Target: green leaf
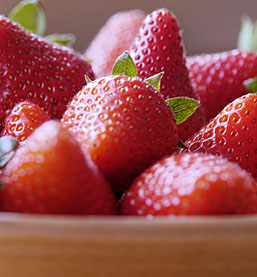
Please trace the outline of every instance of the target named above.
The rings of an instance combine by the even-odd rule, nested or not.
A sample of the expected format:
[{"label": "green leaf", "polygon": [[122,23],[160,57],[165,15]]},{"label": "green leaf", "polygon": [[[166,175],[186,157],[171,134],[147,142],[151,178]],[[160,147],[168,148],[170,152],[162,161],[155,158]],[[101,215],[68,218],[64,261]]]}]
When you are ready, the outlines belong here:
[{"label": "green leaf", "polygon": [[246,80],[243,82],[244,86],[248,89],[249,92],[253,93],[257,93],[257,77],[253,78],[251,78]]},{"label": "green leaf", "polygon": [[164,74],[164,72],[160,72],[160,73],[154,75],[144,80],[148,83],[159,92],[160,90],[160,88],[161,80]]},{"label": "green leaf", "polygon": [[91,83],[92,81],[88,75],[85,75],[85,79],[87,84]]},{"label": "green leaf", "polygon": [[138,73],[135,65],[133,60],[129,54],[128,52],[124,52],[124,53],[120,55],[113,66],[112,75],[124,75],[130,77],[138,77]]},{"label": "green leaf", "polygon": [[4,136],[0,138],[0,168],[3,168],[13,156],[15,152],[15,149],[18,147],[19,143],[14,137],[10,136]]},{"label": "green leaf", "polygon": [[238,38],[238,48],[243,50],[252,51],[257,51],[257,21],[255,22],[252,21],[250,17],[245,15],[245,16],[242,17],[241,29],[240,30]]},{"label": "green leaf", "polygon": [[177,97],[175,98],[167,99],[166,102],[168,103],[172,110],[174,114],[176,122],[176,124],[179,124],[186,120],[189,116],[190,117],[197,108],[199,106],[199,102],[193,99],[186,97]]},{"label": "green leaf", "polygon": [[58,44],[70,47],[73,45],[76,39],[75,35],[71,34],[53,34],[43,37],[48,41],[54,43],[58,43]]},{"label": "green leaf", "polygon": [[187,147],[184,143],[180,138],[178,138],[177,149],[184,148],[182,149],[187,149]]},{"label": "green leaf", "polygon": [[40,36],[43,36],[46,26],[46,20],[45,11],[41,3],[37,0],[25,0],[21,2],[10,12],[9,16],[10,20],[20,24],[22,27]]}]

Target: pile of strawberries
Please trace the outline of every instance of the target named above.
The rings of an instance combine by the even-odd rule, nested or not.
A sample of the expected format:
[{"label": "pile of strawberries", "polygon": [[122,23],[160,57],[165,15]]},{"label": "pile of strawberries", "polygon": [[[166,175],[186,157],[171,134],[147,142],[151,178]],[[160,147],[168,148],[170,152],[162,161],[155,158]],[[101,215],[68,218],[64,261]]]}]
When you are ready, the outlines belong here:
[{"label": "pile of strawberries", "polygon": [[146,16],[140,11],[126,12],[126,19],[133,27],[128,35],[115,31],[124,14],[118,14],[111,18],[91,44],[86,52],[87,59],[92,61],[91,66],[81,55],[66,47],[51,43],[30,32],[3,16],[0,17],[0,126],[1,130],[0,149],[1,180],[0,211],[47,214],[121,215],[204,215],[249,214],[257,213],[257,95],[249,91],[244,85],[245,80],[257,77],[257,52],[236,50],[221,53],[186,58],[180,28],[174,15],[166,9],[159,9]]}]

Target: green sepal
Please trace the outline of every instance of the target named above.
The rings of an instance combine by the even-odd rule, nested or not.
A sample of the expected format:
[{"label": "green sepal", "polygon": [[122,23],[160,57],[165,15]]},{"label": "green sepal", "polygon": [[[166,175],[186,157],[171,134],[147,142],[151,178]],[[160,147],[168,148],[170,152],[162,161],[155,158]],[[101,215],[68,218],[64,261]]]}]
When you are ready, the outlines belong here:
[{"label": "green sepal", "polygon": [[244,81],[243,83],[245,87],[246,87],[249,92],[253,93],[257,93],[257,77],[253,78],[251,78]]},{"label": "green sepal", "polygon": [[125,52],[119,56],[114,65],[112,71],[112,75],[124,75],[130,77],[138,77],[138,73],[135,65],[133,60],[127,51]]},{"label": "green sepal", "polygon": [[174,97],[176,98],[171,98],[166,100],[167,104],[168,103],[174,114],[176,122],[176,124],[179,124],[183,122],[192,115],[199,105],[199,102],[193,99],[186,97]]},{"label": "green sepal", "polygon": [[40,36],[43,36],[46,26],[46,20],[45,11],[43,5],[37,0],[23,0],[25,1],[21,1],[18,5],[13,8],[9,15],[9,19],[17,23],[18,23],[24,28]]},{"label": "green sepal", "polygon": [[87,84],[88,84],[92,82],[91,78],[87,75],[84,76]]},{"label": "green sepal", "polygon": [[155,89],[156,89],[159,93],[160,89],[161,80],[164,74],[164,72],[160,72],[160,73],[154,75],[144,80],[144,81],[148,83]]},{"label": "green sepal", "polygon": [[75,35],[71,34],[58,34],[54,33],[56,34],[51,34],[47,36],[43,37],[48,41],[54,43],[58,43],[58,44],[70,47],[73,45],[76,39]]},{"label": "green sepal", "polygon": [[18,147],[19,143],[14,137],[10,136],[4,136],[0,138],[0,168],[3,168],[13,156],[17,147]]},{"label": "green sepal", "polygon": [[257,50],[257,21],[255,22],[252,21],[250,17],[245,15],[245,16],[242,17],[241,26],[241,27],[238,38],[238,48],[242,50],[252,51],[256,52]]},{"label": "green sepal", "polygon": [[184,148],[182,149],[187,149],[187,147],[184,143],[180,138],[178,138],[177,149]]}]

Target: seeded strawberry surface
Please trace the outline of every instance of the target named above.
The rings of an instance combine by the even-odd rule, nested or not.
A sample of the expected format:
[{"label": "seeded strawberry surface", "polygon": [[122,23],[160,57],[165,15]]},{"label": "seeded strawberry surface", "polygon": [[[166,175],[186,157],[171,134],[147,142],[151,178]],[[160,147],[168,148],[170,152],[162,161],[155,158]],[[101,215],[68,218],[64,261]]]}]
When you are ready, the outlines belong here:
[{"label": "seeded strawberry surface", "polygon": [[206,152],[225,157],[229,160],[237,163],[243,168],[250,172],[256,179],[257,175],[257,124],[257,95],[253,94],[247,94],[235,100],[224,108],[212,121],[201,130],[191,139],[186,143],[187,149],[183,151],[198,152]]},{"label": "seeded strawberry surface", "polygon": [[129,189],[123,196],[121,207],[121,213],[125,215],[213,215],[234,214],[257,213],[257,189],[255,180],[246,171],[242,169],[236,164],[229,162],[222,158],[200,153],[187,153],[164,158],[143,172],[135,181]]},{"label": "seeded strawberry surface", "polygon": [[41,38],[26,31],[6,18],[1,16],[0,19],[0,88],[1,92],[0,99],[0,130],[2,130],[5,117],[9,114],[14,106],[18,103],[27,100],[37,104],[46,111],[51,118],[60,118],[65,110],[69,101],[82,87],[86,83],[83,75],[87,74],[92,80],[94,76],[90,65],[78,55],[67,48],[48,43]]},{"label": "seeded strawberry surface", "polygon": [[257,76],[257,55],[256,53],[239,50],[229,51],[220,53],[196,56],[187,58],[187,65],[189,72],[189,76],[194,89],[194,91],[199,98],[202,106],[206,115],[207,120],[209,120],[217,115],[224,107],[235,99],[247,93],[247,89],[243,85],[244,80]]},{"label": "seeded strawberry surface", "polygon": [[109,185],[104,179],[102,175],[92,161],[88,153],[82,151],[80,145],[68,131],[61,127],[60,123],[56,121],[48,121],[42,125],[28,138],[27,142],[19,147],[14,156],[9,162],[3,170],[1,176],[2,189],[1,194],[1,208],[3,211],[48,214],[113,214],[117,213],[116,201],[113,193]]},{"label": "seeded strawberry surface", "polygon": [[17,139],[21,143],[25,141],[31,133],[43,123],[46,121],[50,120],[49,116],[37,105],[33,103],[29,102],[21,102],[15,106],[11,112],[7,117],[5,123],[5,127],[2,133],[2,136],[10,135]]},{"label": "seeded strawberry surface", "polygon": [[122,76],[109,76],[97,80],[90,83],[79,92],[74,98],[68,108],[63,117],[63,124],[70,129],[89,152],[95,162],[106,177],[113,186],[115,191],[124,191],[135,177],[145,168],[155,161],[166,155],[174,152],[177,144],[177,131],[173,113],[170,108],[161,95],[148,84],[138,78]]},{"label": "seeded strawberry surface", "polygon": [[[135,62],[138,72],[139,77],[144,79],[160,72],[165,72],[161,81],[161,87],[160,92],[164,97],[166,99],[180,96],[184,96],[197,99],[189,80],[188,71],[186,67],[186,63],[182,39],[179,26],[176,18],[171,12],[165,9],[161,9],[153,12],[146,17],[133,44],[130,52],[131,56]],[[178,126],[178,131],[183,141],[189,138],[205,124],[205,117],[201,107],[201,105],[190,118]]]}]

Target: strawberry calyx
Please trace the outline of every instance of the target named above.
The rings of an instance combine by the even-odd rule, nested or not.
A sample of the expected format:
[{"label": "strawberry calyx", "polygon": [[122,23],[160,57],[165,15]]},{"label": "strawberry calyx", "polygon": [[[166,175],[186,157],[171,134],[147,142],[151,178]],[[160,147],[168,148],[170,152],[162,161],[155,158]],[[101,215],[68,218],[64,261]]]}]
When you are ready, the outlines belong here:
[{"label": "strawberry calyx", "polygon": [[115,62],[112,71],[112,75],[122,75],[130,77],[138,77],[138,73],[134,62],[132,58],[126,50],[125,52],[120,55]]},{"label": "strawberry calyx", "polygon": [[257,93],[257,77],[252,78],[248,79],[243,82],[244,86],[247,88],[250,93]]},{"label": "strawberry calyx", "polygon": [[91,78],[87,75],[83,76],[85,77],[85,80],[87,84],[91,83],[92,82]]},{"label": "strawberry calyx", "polygon": [[190,117],[193,113],[198,107],[199,106],[199,102],[194,99],[186,97],[175,97],[173,98],[167,99],[166,101],[172,110],[174,114],[176,122],[177,125],[183,122]]},{"label": "strawberry calyx", "polygon": [[13,156],[15,152],[15,151],[19,145],[19,144],[18,140],[11,136],[4,136],[0,138],[0,168],[3,168],[9,161]]},{"label": "strawberry calyx", "polygon": [[241,28],[238,37],[238,48],[242,50],[257,52],[257,21],[253,22],[249,16],[246,15],[242,17],[241,26]]},{"label": "strawberry calyx", "polygon": [[37,0],[25,0],[23,1],[22,1],[14,7],[11,11],[8,16],[10,20],[19,24],[25,29],[34,33],[42,37],[44,33],[46,28],[46,17],[44,8],[42,4]]},{"label": "strawberry calyx", "polygon": [[44,37],[48,42],[55,43],[66,46],[71,47],[74,43],[76,39],[75,35],[70,33],[65,34],[53,33],[55,34],[51,34]]},{"label": "strawberry calyx", "polygon": [[177,150],[181,148],[183,149],[187,149],[188,148],[181,139],[182,138],[178,137]]},{"label": "strawberry calyx", "polygon": [[[45,32],[46,28],[46,16],[45,9],[42,3],[38,0],[23,0],[12,9],[8,16],[10,20],[17,23],[27,30],[39,36],[43,36]],[[61,34],[55,33],[44,37],[45,40],[52,43],[56,43],[62,45],[70,47],[72,46],[76,39],[75,35],[70,33],[66,34]]]},{"label": "strawberry calyx", "polygon": [[158,73],[144,80],[144,81],[148,83],[155,89],[159,92],[160,92],[160,90],[161,80],[164,74],[164,72],[159,72],[161,73]]}]

